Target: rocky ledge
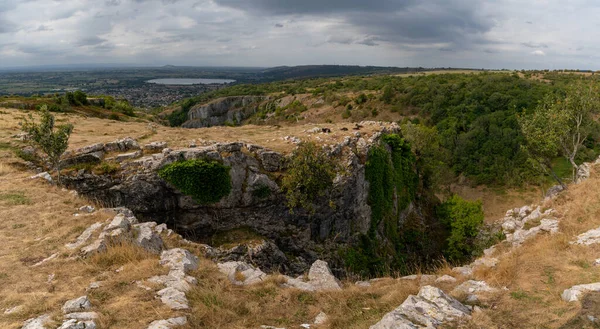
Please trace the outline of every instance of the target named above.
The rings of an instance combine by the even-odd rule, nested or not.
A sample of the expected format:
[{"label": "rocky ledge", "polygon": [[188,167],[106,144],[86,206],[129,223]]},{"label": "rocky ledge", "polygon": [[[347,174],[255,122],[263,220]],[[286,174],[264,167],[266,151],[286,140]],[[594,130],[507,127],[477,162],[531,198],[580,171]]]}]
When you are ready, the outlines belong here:
[{"label": "rocky ledge", "polygon": [[[378,142],[382,134],[398,132],[398,125],[375,122],[364,122],[360,124],[378,127],[379,131],[370,136],[362,136],[360,132],[352,132],[339,144],[322,146],[330,156],[337,159],[343,168],[334,181],[334,187],[331,194],[318,200],[314,215],[299,208],[290,213],[280,187],[281,177],[285,174],[289,156],[258,145],[239,142],[217,143],[209,146],[177,149],[164,148],[161,152],[142,156],[139,150],[130,156],[116,155],[110,159],[120,164],[121,169],[118,173],[106,174],[96,174],[90,171],[80,170],[64,177],[64,182],[67,186],[90,198],[106,204],[130,208],[140,220],[164,223],[190,239],[210,244],[210,238],[220,232],[227,232],[241,228],[249,230],[262,239],[257,244],[227,249],[219,246],[207,249],[207,256],[223,261],[246,261],[267,270],[297,275],[306,271],[317,258],[325,257],[333,266],[333,271],[339,273],[342,266],[338,260],[339,250],[353,243],[358,235],[367,233],[371,224],[371,210],[367,202],[369,185],[365,178],[365,162],[369,148]],[[159,177],[158,170],[178,160],[209,159],[218,161],[229,167],[232,186],[231,192],[217,203],[209,205],[198,204],[189,196],[185,195]],[[122,152],[141,149],[137,142],[127,139],[113,143],[93,145],[74,152],[69,158],[85,158],[105,150],[115,144]],[[412,204],[407,211],[418,218],[423,214],[418,205]],[[155,152],[165,143],[155,142],[142,148]]]}]

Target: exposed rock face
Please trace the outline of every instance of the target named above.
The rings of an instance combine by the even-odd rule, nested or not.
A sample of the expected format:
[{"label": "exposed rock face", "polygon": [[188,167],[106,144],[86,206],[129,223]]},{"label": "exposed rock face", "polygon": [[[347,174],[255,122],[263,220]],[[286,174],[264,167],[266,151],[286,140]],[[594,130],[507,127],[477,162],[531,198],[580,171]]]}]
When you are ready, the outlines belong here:
[{"label": "exposed rock face", "polygon": [[376,324],[370,327],[370,329],[408,329],[431,328],[436,328],[446,323],[460,320],[470,318],[471,310],[455,299],[447,295],[440,289],[430,286],[426,286],[421,288],[417,296],[410,296],[395,310],[387,314]]},{"label": "exposed rock face", "polygon": [[223,125],[227,123],[236,124],[241,122],[255,112],[260,102],[266,99],[266,97],[258,96],[235,96],[218,99],[207,104],[200,104],[191,108],[188,113],[188,120],[181,126],[185,128],[197,128]]},{"label": "exposed rock face", "polygon": [[[123,163],[120,175],[97,175],[81,171],[63,179],[66,185],[84,195],[102,202],[130,208],[142,220],[168,224],[184,235],[189,234],[197,241],[206,242],[216,233],[229,231],[241,228],[249,229],[264,238],[266,252],[252,250],[247,248],[224,253],[218,252],[214,255],[218,261],[240,261],[249,263],[266,271],[278,271],[295,275],[305,272],[311,263],[321,257],[327,260],[335,274],[341,274],[344,268],[340,256],[340,250],[359,241],[359,237],[369,231],[371,224],[371,209],[368,203],[369,184],[365,177],[365,159],[370,146],[378,142],[381,133],[367,139],[359,136],[349,136],[339,145],[331,145],[327,148],[331,154],[335,152],[344,170],[336,177],[331,195],[317,199],[314,215],[297,208],[292,214],[286,206],[285,197],[279,186],[279,172],[286,169],[287,156],[259,146],[239,142],[229,143],[218,143],[211,146],[168,150]],[[211,159],[219,161],[230,168],[232,188],[230,194],[214,204],[202,205],[195,202],[159,177],[157,172],[161,168],[178,160]],[[429,217],[428,210],[433,201],[414,201],[398,216],[401,223],[408,217],[420,219]],[[387,133],[397,132],[398,126],[382,126],[381,131]],[[381,235],[379,239],[387,239]]]}]

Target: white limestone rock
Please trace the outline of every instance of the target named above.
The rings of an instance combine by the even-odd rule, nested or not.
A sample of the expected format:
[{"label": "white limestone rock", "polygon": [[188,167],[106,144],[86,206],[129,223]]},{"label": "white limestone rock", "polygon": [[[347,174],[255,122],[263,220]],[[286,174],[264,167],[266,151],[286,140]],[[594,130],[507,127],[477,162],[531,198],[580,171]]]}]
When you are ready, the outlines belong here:
[{"label": "white limestone rock", "polygon": [[68,313],[81,312],[85,310],[87,310],[91,308],[91,304],[87,296],[82,296],[68,301],[63,305],[62,309],[64,313]]},{"label": "white limestone rock", "polygon": [[577,285],[563,291],[561,296],[564,301],[569,302],[574,302],[579,300],[585,293],[590,292],[596,292],[600,291],[600,282],[595,283],[578,285]]},{"label": "white limestone rock", "polygon": [[581,234],[577,236],[577,240],[570,243],[572,244],[587,245],[585,246],[595,244],[600,242],[600,226],[599,228],[593,229]]},{"label": "white limestone rock", "polygon": [[32,179],[43,179],[50,183],[53,183],[53,180],[51,176],[48,172],[44,172],[40,173],[30,177]]},{"label": "white limestone rock", "polygon": [[93,224],[89,227],[77,238],[75,242],[66,244],[65,246],[66,248],[71,250],[79,248],[89,240],[93,233],[102,227],[101,223],[98,222]]},{"label": "white limestone rock", "polygon": [[33,318],[25,321],[21,329],[46,329],[45,325],[49,323],[51,319],[50,315],[49,314],[45,314],[35,318]]},{"label": "white limestone rock", "polygon": [[453,283],[457,281],[457,279],[449,275],[443,275],[443,276],[436,279],[435,282],[436,283],[443,283],[441,284],[449,283]]},{"label": "white limestone rock", "polygon": [[238,285],[249,285],[261,282],[266,279],[267,275],[259,269],[253,266],[243,262],[231,261],[232,262],[220,263],[216,264],[222,273],[226,274],[228,278],[233,284]]},{"label": "white limestone rock", "polygon": [[199,266],[199,262],[198,257],[192,254],[187,250],[180,248],[175,248],[173,249],[166,250],[161,253],[160,264],[164,266],[168,267],[173,270],[181,270],[187,273],[187,272],[197,270]]},{"label": "white limestone rock", "polygon": [[37,267],[42,265],[58,257],[59,255],[58,253],[54,253],[48,257],[32,265],[32,267]]},{"label": "white limestone rock", "polygon": [[167,287],[157,292],[157,294],[160,298],[163,303],[169,307],[174,310],[180,310],[189,309],[188,301],[184,292],[178,290],[171,287]]},{"label": "white limestone rock", "polygon": [[288,287],[295,288],[300,290],[312,292],[316,291],[315,287],[308,282],[302,280],[297,278],[292,278],[288,276],[284,276],[285,280],[286,278],[286,283],[283,284],[284,287]]},{"label": "white limestone rock", "polygon": [[314,321],[314,324],[317,325],[321,325],[325,324],[328,320],[328,316],[323,312],[320,312],[316,317]]},{"label": "white limestone rock", "polygon": [[316,260],[312,265],[309,271],[308,276],[309,281],[312,286],[314,286],[316,290],[341,290],[342,288],[340,281],[332,274],[327,262],[320,260]]},{"label": "white limestone rock", "polygon": [[82,257],[87,257],[92,255],[98,253],[106,251],[107,247],[106,242],[102,239],[98,239],[93,242],[87,246],[84,247],[80,250]]},{"label": "white limestone rock", "polygon": [[470,318],[471,310],[439,289],[431,286],[422,287],[417,296],[411,295],[397,308],[383,317],[381,321],[369,328],[372,329],[408,329],[431,328],[436,328],[445,323]]},{"label": "white limestone rock", "polygon": [[484,281],[469,280],[464,282],[460,285],[455,288],[452,292],[454,294],[468,294],[466,295],[485,293],[494,293],[500,291],[496,288],[491,287]]},{"label": "white limestone rock", "polygon": [[7,315],[17,313],[24,309],[24,307],[23,305],[20,305],[5,309],[4,314]]},{"label": "white limestone rock", "polygon": [[149,325],[147,329],[171,329],[175,327],[180,326],[187,324],[187,319],[184,315],[180,317],[172,318],[164,320],[158,320],[154,321]]},{"label": "white limestone rock", "polygon": [[82,213],[93,213],[95,211],[95,207],[94,207],[90,205],[86,205],[81,207],[77,210]]},{"label": "white limestone rock", "polygon": [[59,327],[56,329],[96,329],[96,325],[94,321],[80,321],[73,319],[69,319],[71,320],[67,320]]},{"label": "white limestone rock", "polygon": [[98,318],[98,313],[94,312],[76,312],[74,313],[69,313],[65,315],[66,320],[67,319],[72,319],[80,321],[88,321],[93,320]]},{"label": "white limestone rock", "polygon": [[154,222],[147,222],[139,224],[134,224],[133,228],[135,231],[135,243],[140,246],[149,251],[157,253],[161,251],[164,247],[162,239],[154,230],[156,223]]}]

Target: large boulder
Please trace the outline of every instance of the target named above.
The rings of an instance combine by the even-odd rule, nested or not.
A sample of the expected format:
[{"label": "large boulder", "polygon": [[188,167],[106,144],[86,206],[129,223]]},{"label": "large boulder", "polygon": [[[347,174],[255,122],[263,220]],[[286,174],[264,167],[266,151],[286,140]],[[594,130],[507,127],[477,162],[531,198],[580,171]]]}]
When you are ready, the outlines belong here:
[{"label": "large boulder", "polygon": [[267,275],[259,269],[249,264],[242,262],[234,262],[218,263],[217,265],[220,271],[227,276],[230,281],[231,282],[236,285],[250,285],[255,284],[261,282],[265,280]]},{"label": "large boulder", "polygon": [[61,168],[65,168],[81,164],[96,164],[101,162],[104,158],[105,153],[102,151],[98,151],[96,152],[86,153],[82,154],[78,154],[67,158],[60,161],[59,166]]},{"label": "large boulder", "polygon": [[46,329],[45,325],[49,323],[51,320],[51,318],[49,314],[45,314],[38,317],[27,320],[23,323],[23,325],[21,329]]},{"label": "large boulder", "polygon": [[180,270],[185,272],[197,270],[199,265],[198,257],[192,254],[188,251],[184,249],[178,248],[174,248],[162,252],[160,259],[160,264],[164,266],[168,267],[173,270]]},{"label": "large boulder", "polygon": [[470,318],[471,310],[455,299],[447,295],[441,289],[431,286],[424,286],[420,290],[417,296],[410,295],[398,308],[387,314],[376,324],[370,327],[370,329],[407,329],[430,328],[437,328],[444,324]]},{"label": "large boulder", "polygon": [[320,260],[316,260],[312,265],[308,273],[308,277],[310,284],[314,286],[318,290],[340,290],[342,289],[340,281],[333,275],[329,267],[327,262]]},{"label": "large boulder", "polygon": [[82,296],[68,301],[63,305],[62,309],[64,313],[68,313],[81,312],[87,310],[91,308],[91,303],[87,296]]},{"label": "large boulder", "polygon": [[180,310],[189,309],[188,301],[184,292],[176,289],[172,287],[167,287],[157,292],[157,294],[160,298],[163,303],[169,307],[174,310]]},{"label": "large boulder", "polygon": [[586,293],[591,292],[600,292],[600,282],[596,282],[598,283],[594,283],[578,285],[572,287],[564,290],[561,296],[564,301],[568,302],[572,302],[579,301],[582,296]]}]

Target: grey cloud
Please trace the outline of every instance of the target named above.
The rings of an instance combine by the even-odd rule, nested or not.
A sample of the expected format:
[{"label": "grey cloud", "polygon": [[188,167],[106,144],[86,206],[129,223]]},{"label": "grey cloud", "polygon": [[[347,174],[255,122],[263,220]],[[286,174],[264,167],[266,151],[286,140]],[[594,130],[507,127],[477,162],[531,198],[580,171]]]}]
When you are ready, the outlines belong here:
[{"label": "grey cloud", "polygon": [[283,28],[284,26],[284,25],[280,23],[277,23],[276,22],[275,27],[279,28]]},{"label": "grey cloud", "polygon": [[[478,2],[474,0],[452,0],[448,1],[440,0],[427,2],[408,0],[374,0],[370,1],[358,0],[336,0],[332,1],[312,0],[305,1],[287,0],[214,0],[216,3],[248,12],[254,15],[298,15],[321,16],[340,18],[347,27],[354,27],[364,34],[374,36],[374,39],[364,40],[360,44],[377,45],[376,40],[383,40],[390,41],[399,45],[404,44],[431,43],[444,42],[458,44],[465,44],[476,40],[472,37],[482,34],[490,30],[495,24],[490,17],[481,16],[478,11]],[[327,42],[348,44],[347,40],[338,40],[334,39]]]},{"label": "grey cloud", "polygon": [[52,29],[47,26],[42,24],[43,25],[41,25],[34,31],[40,31],[38,32],[46,31],[50,31],[54,30]]},{"label": "grey cloud", "polygon": [[298,14],[325,15],[333,13],[348,12],[368,12],[373,11],[377,12],[396,11],[418,2],[418,0],[373,0],[369,1],[361,0],[306,0],[302,1],[294,0],[213,0],[219,4],[225,6],[259,14],[278,15],[291,15]]},{"label": "grey cloud", "polygon": [[97,36],[90,36],[92,37],[87,37],[79,39],[76,43],[75,41],[75,45],[80,46],[93,46],[101,44],[107,41],[106,39],[101,38]]},{"label": "grey cloud", "polygon": [[121,2],[120,0],[108,0],[106,1],[105,2],[106,6],[118,6],[122,3]]},{"label": "grey cloud", "polygon": [[377,37],[367,37],[363,39],[356,42],[358,44],[369,46],[377,46],[379,45],[378,41],[382,41],[383,40]]},{"label": "grey cloud", "polygon": [[529,48],[548,48],[548,45],[543,43],[525,42],[520,44],[522,45]]},{"label": "grey cloud", "polygon": [[352,38],[348,37],[334,36],[330,36],[327,41],[328,43],[339,44],[343,44],[348,45],[353,43],[356,41]]}]

